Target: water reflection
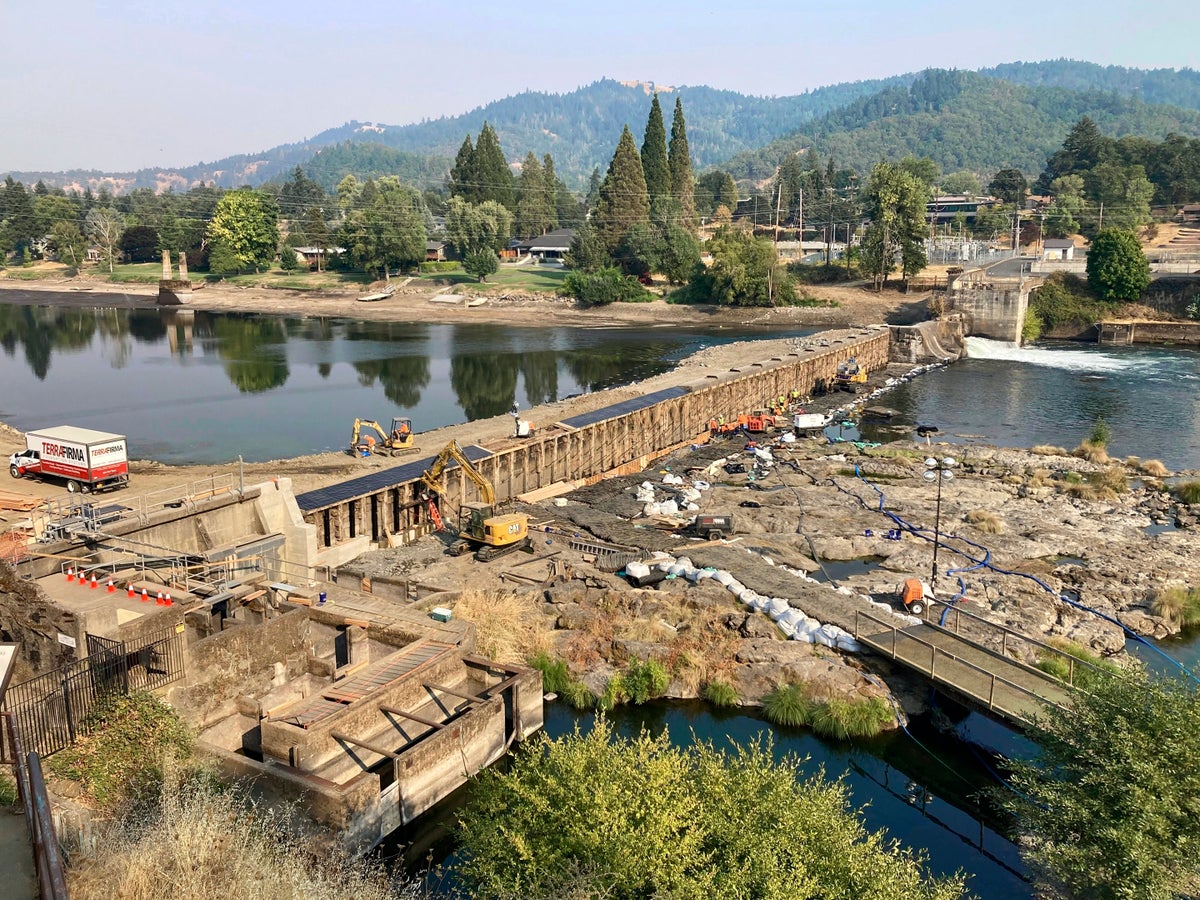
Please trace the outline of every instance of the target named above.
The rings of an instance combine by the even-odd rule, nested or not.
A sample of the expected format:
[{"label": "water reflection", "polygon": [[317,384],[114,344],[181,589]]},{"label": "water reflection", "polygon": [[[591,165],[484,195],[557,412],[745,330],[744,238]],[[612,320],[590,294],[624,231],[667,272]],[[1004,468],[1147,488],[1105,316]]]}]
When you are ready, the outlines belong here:
[{"label": "water reflection", "polygon": [[89,309],[0,304],[0,377],[7,388],[0,400],[0,418],[21,429],[62,422],[128,434],[133,454],[171,462],[218,462],[242,455],[248,460],[263,460],[339,448],[354,416],[382,420],[397,414],[411,415],[420,431],[506,413],[516,401],[524,408],[649,377],[671,369],[679,358],[708,345],[751,337],[803,335],[725,330],[715,334],[679,329],[633,329],[511,328],[501,325],[437,325],[213,313],[186,309]]}]

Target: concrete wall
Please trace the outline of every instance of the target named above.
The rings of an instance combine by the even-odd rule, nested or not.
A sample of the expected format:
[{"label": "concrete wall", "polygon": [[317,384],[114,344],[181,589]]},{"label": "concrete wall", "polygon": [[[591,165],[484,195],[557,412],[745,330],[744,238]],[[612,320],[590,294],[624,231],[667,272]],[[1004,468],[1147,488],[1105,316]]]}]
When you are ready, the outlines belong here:
[{"label": "concrete wall", "polygon": [[959,287],[950,296],[952,309],[962,314],[965,334],[994,340],[1020,343],[1030,290],[1038,284],[1032,283],[1022,288],[981,287]]},{"label": "concrete wall", "polygon": [[[833,385],[838,364],[853,356],[869,371],[884,367],[888,361],[890,334],[885,328],[832,336],[827,347],[813,347],[736,368],[686,384],[687,393],[644,409],[575,429],[549,429],[519,446],[507,448],[477,463],[478,470],[493,483],[499,501],[560,481],[594,480],[627,466],[642,467],[661,452],[690,443],[707,434],[709,421],[719,415],[736,416],[795,388],[807,396]],[[324,563],[329,550],[348,542],[385,541],[390,534],[409,541],[431,530],[420,498],[422,490],[419,480],[391,486],[375,493],[321,509],[306,511],[303,518],[314,527]],[[447,473],[443,510],[456,510],[460,503],[477,499],[474,485],[456,468]]]},{"label": "concrete wall", "polygon": [[890,361],[912,365],[940,362],[959,358],[963,352],[963,316],[958,313],[952,313],[942,318],[909,326],[891,326]]},{"label": "concrete wall", "polygon": [[261,697],[288,680],[305,674],[314,631],[305,609],[295,609],[256,626],[237,626],[197,642],[187,649],[188,683],[173,686],[168,693],[168,700],[188,721],[203,729],[238,711],[240,699]]},{"label": "concrete wall", "polygon": [[1190,323],[1175,323],[1152,321],[1129,320],[1129,321],[1100,323],[1098,328],[1093,329],[1098,343],[1119,344],[1173,344],[1193,346],[1200,345],[1200,322]]}]

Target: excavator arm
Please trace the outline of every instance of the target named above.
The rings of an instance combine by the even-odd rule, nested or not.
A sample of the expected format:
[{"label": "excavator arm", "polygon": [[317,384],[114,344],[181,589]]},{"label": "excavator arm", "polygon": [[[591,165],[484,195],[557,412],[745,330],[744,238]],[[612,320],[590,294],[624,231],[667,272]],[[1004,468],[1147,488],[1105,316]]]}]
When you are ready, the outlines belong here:
[{"label": "excavator arm", "polygon": [[359,442],[361,433],[363,428],[372,429],[377,433],[386,446],[388,440],[388,436],[377,422],[371,420],[356,418],[354,424],[350,445],[353,449]]},{"label": "excavator arm", "polygon": [[474,466],[464,453],[457,441],[452,441],[442,449],[431,465],[421,476],[422,482],[431,493],[442,495],[445,490],[443,479],[446,470],[451,461],[458,463],[466,475],[476,486],[479,491],[481,501],[491,506],[495,505],[495,493],[492,485]]}]

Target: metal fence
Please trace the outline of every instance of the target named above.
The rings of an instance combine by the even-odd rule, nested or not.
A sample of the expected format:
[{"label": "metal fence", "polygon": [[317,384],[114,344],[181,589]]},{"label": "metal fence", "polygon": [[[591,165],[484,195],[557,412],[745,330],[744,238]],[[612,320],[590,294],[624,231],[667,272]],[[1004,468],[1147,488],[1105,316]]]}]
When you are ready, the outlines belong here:
[{"label": "metal fence", "polygon": [[31,680],[10,686],[7,692],[5,706],[27,748],[47,757],[69,746],[82,734],[88,733],[90,715],[103,698],[141,690],[152,690],[180,679],[184,673],[184,637],[182,625],[172,625],[131,642],[115,641],[87,634],[89,656]]}]

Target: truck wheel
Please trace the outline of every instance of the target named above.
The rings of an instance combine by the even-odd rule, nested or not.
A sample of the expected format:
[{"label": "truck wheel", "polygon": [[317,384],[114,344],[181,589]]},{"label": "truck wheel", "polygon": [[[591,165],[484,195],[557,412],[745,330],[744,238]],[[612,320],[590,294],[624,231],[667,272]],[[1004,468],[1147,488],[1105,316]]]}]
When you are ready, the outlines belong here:
[{"label": "truck wheel", "polygon": [[9,468],[10,474],[13,478],[20,478],[22,474],[21,471],[16,464],[11,464]]},{"label": "truck wheel", "polygon": [[75,493],[79,490],[79,485],[76,481],[72,480],[68,480],[66,486],[69,493]]},{"label": "truck wheel", "polygon": [[909,604],[909,610],[913,615],[920,616],[924,610],[924,604],[919,601]]},{"label": "truck wheel", "polygon": [[723,534],[720,530],[714,529],[707,532],[707,541],[715,541],[723,539]]}]

